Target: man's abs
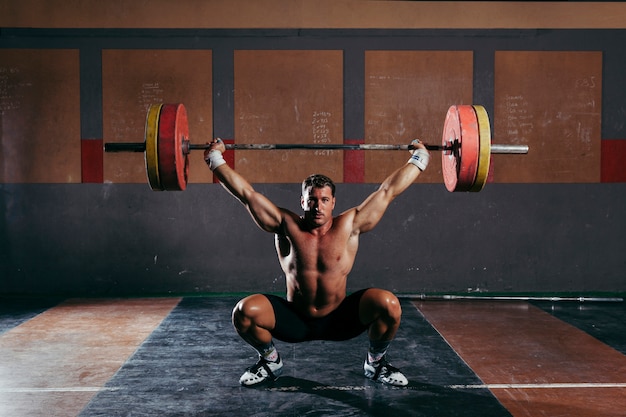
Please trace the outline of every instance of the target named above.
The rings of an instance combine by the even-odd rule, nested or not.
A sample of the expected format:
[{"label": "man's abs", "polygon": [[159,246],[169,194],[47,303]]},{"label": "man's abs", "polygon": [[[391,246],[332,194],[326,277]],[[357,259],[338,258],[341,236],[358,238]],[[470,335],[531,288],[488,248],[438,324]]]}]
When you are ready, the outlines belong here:
[{"label": "man's abs", "polygon": [[287,300],[293,303],[295,308],[302,314],[308,317],[313,317],[317,318],[325,316],[337,308],[345,298],[346,294],[346,278],[333,279],[324,281],[324,278],[310,282],[300,280],[293,277],[287,277]]}]

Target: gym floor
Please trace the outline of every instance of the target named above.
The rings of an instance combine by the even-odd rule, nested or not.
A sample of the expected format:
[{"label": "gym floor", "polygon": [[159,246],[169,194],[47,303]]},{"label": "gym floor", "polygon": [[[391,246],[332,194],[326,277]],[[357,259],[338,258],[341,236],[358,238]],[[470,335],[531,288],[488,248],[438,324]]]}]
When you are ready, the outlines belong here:
[{"label": "gym floor", "polygon": [[625,302],[419,301],[403,298],[403,322],[389,353],[391,363],[402,369],[411,382],[407,388],[391,388],[370,381],[361,376],[367,341],[365,334],[347,342],[313,342],[297,344],[276,343],[285,363],[285,374],[275,382],[252,388],[242,388],[237,381],[242,372],[256,361],[256,354],[239,339],[230,323],[230,312],[238,296],[208,296],[204,297],[111,299],[28,299],[0,298],[0,416],[377,416],[624,416],[626,405],[626,311]]}]

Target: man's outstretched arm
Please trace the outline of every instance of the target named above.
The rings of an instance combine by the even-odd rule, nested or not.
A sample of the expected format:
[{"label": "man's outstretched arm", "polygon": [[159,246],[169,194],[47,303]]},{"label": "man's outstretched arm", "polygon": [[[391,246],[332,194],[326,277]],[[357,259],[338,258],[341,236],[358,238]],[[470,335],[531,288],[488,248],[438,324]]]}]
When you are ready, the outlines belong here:
[{"label": "man's outstretched arm", "polygon": [[380,220],[391,202],[399,195],[403,192],[415,181],[422,171],[426,169],[429,161],[429,154],[425,146],[421,142],[414,140],[411,144],[415,149],[411,151],[411,158],[404,165],[397,169],[385,179],[378,189],[368,197],[365,201],[355,208],[353,227],[353,233],[363,233],[373,229]]},{"label": "man's outstretched arm", "polygon": [[283,219],[283,213],[276,205],[260,193],[256,192],[250,183],[242,176],[233,169],[227,165],[222,155],[225,150],[225,146],[219,138],[210,143],[210,148],[206,150],[204,154],[205,160],[210,168],[220,181],[223,186],[247,208],[254,220],[260,228],[266,231],[274,233],[278,231]]}]

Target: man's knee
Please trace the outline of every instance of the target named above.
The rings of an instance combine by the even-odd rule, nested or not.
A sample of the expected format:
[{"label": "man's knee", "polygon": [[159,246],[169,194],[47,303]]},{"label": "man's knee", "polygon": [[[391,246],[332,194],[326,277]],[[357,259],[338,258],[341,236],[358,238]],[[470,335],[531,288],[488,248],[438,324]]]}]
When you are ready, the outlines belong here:
[{"label": "man's knee", "polygon": [[363,301],[365,301],[364,306],[366,309],[370,310],[369,313],[381,317],[386,317],[394,321],[400,321],[402,313],[401,305],[399,299],[391,292],[386,290],[373,288],[375,289],[370,289],[365,292]]},{"label": "man's knee", "polygon": [[270,319],[269,315],[274,315],[269,300],[263,294],[254,294],[243,299],[238,302],[233,309],[232,316],[232,322],[235,328],[240,331],[245,331],[252,326],[259,326],[264,327],[269,324]]},{"label": "man's knee", "polygon": [[399,321],[401,317],[402,313],[401,305],[399,299],[392,293],[388,291],[384,291],[383,299],[383,303],[387,312],[388,316]]}]

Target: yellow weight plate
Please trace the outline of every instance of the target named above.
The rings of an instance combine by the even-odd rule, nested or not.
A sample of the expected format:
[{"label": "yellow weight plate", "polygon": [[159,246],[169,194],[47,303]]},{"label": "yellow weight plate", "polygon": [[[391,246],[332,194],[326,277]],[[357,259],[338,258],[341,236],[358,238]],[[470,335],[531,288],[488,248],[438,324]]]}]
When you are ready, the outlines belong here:
[{"label": "yellow weight plate", "polygon": [[480,142],[478,167],[475,181],[469,191],[472,192],[478,192],[482,190],[486,184],[489,172],[491,153],[491,133],[489,117],[487,112],[483,106],[475,105],[473,107],[476,113],[479,127],[479,140]]},{"label": "yellow weight plate", "polygon": [[145,159],[146,171],[150,186],[152,190],[157,191],[163,190],[160,179],[159,174],[158,147],[158,137],[160,113],[161,112],[162,104],[150,105],[146,118],[145,133]]}]

